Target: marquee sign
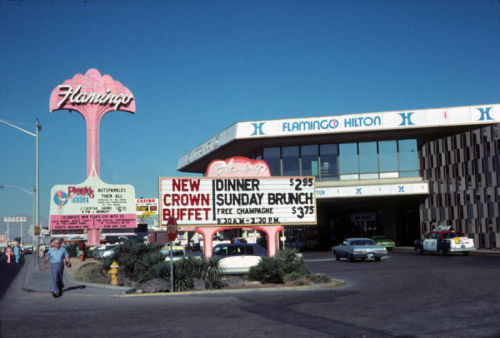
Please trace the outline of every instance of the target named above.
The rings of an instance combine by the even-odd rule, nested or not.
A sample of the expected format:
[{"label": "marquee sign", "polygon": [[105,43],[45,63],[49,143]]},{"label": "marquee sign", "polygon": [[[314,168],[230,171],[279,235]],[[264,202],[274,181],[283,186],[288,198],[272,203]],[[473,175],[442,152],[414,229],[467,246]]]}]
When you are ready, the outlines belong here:
[{"label": "marquee sign", "polygon": [[135,191],[131,185],[112,185],[106,184],[99,179],[100,171],[99,146],[99,128],[102,117],[109,112],[119,110],[134,113],[136,108],[134,97],[130,90],[108,75],[101,75],[97,69],[89,69],[84,75],[77,74],[56,87],[51,93],[49,105],[50,111],[65,110],[75,111],[81,114],[85,120],[87,129],[87,180],[81,184],[73,185],[57,185],[52,188],[50,207],[50,229],[55,232],[59,231],[80,234],[82,230],[87,230],[89,244],[98,245],[100,240],[99,229],[116,229],[133,228],[137,227],[136,218]]},{"label": "marquee sign", "polygon": [[21,217],[17,216],[15,217],[4,217],[4,222],[8,223],[13,222],[25,222],[27,221],[27,217]]},{"label": "marquee sign", "polygon": [[268,177],[196,178],[159,178],[161,226],[166,226],[169,218],[174,217],[179,225],[216,226],[268,225],[301,224],[316,224],[316,213],[315,182],[314,177]]},{"label": "marquee sign", "polygon": [[83,183],[75,185],[57,185],[53,187],[51,191],[50,212],[50,230],[88,229],[105,228],[111,229],[124,228],[136,228],[136,220],[135,191],[133,186],[129,185],[112,185],[104,183],[96,176],[90,176]]},{"label": "marquee sign", "polygon": [[149,217],[155,216],[158,215],[158,199],[156,198],[139,198],[141,199],[136,199],[136,214],[138,218]]}]

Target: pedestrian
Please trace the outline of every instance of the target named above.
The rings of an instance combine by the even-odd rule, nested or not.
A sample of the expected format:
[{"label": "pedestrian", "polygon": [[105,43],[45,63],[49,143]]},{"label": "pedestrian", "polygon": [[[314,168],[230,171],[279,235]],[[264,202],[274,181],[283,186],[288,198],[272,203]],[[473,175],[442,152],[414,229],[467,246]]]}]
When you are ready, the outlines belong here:
[{"label": "pedestrian", "polygon": [[51,288],[51,292],[53,297],[57,297],[61,296],[64,288],[63,279],[64,265],[65,263],[67,267],[71,267],[69,255],[65,248],[60,246],[60,242],[59,239],[54,239],[51,243],[51,247],[48,251],[47,256],[44,261],[43,270],[45,270],[48,262],[50,259],[51,264],[52,284]]},{"label": "pedestrian", "polygon": [[12,250],[10,246],[10,244],[7,248],[6,252],[7,258],[7,263],[10,264],[12,252]]},{"label": "pedestrian", "polygon": [[20,253],[19,243],[18,245],[17,242],[14,246],[13,253],[14,251],[15,260],[16,264],[19,263]]},{"label": "pedestrian", "polygon": [[78,245],[79,252],[80,256],[79,255],[81,262],[85,261],[85,243],[82,241],[80,241]]},{"label": "pedestrian", "polygon": [[40,258],[43,258],[45,253],[45,246],[43,242],[39,245],[39,248],[38,253]]}]

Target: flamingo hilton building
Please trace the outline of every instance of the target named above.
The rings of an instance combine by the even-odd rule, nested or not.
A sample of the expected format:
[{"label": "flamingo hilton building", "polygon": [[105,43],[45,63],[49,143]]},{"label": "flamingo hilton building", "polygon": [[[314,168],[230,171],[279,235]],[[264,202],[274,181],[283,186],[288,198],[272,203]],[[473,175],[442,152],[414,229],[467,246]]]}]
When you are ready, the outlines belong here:
[{"label": "flamingo hilton building", "polygon": [[313,247],[327,248],[348,236],[384,234],[395,240],[398,245],[413,245],[413,241],[438,224],[450,225],[472,237],[479,248],[500,248],[500,104],[413,110],[243,122],[237,122],[182,156],[178,161],[177,169],[182,172],[203,173],[212,160],[240,156],[264,160],[269,164],[272,176],[316,176],[317,226],[286,226],[286,241]]}]

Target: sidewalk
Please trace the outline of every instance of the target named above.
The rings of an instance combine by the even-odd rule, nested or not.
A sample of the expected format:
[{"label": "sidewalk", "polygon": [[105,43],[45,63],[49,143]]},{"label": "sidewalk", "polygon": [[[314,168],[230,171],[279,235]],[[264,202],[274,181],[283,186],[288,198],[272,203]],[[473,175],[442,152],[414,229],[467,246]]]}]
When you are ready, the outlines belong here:
[{"label": "sidewalk", "polygon": [[[50,263],[47,264],[47,268],[44,272],[42,269],[43,263],[42,257],[39,260],[40,267],[37,263],[37,255],[25,255],[27,271],[25,277],[23,290],[31,292],[41,292],[50,295],[50,291],[52,280],[50,268]],[[128,287],[124,287],[101,284],[81,282],[71,279],[70,274],[67,268],[65,268],[64,277],[64,293],[83,295],[97,295],[102,296],[104,295],[117,296],[132,292],[134,290]]]}]

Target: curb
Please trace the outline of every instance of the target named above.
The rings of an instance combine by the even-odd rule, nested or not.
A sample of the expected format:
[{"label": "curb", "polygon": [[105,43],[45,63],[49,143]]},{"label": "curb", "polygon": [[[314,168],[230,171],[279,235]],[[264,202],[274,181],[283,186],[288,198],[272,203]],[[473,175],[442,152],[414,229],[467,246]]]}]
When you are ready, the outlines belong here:
[{"label": "curb", "polygon": [[[135,292],[135,288],[126,287],[120,286],[114,286],[106,284],[92,283],[79,281],[71,278],[69,273],[65,273],[63,278],[68,282],[77,286],[89,286],[98,288],[122,291],[123,294],[131,293]],[[31,259],[24,277],[23,290],[27,292],[49,293],[49,291],[41,290],[32,289],[29,285],[30,280],[31,282],[33,270],[37,268],[37,264],[36,259]]]},{"label": "curb", "polygon": [[73,279],[71,277],[67,276],[67,280],[72,283],[78,285],[95,287],[105,289],[115,290],[119,291],[123,291],[123,294],[127,294],[135,292],[136,289],[134,288],[123,286],[113,286],[113,285],[97,283],[85,282]]},{"label": "curb", "polygon": [[171,293],[167,292],[138,293],[126,294],[119,296],[120,297],[128,298],[137,297],[172,296],[198,295],[199,296],[230,294],[249,293],[260,292],[277,292],[300,291],[316,291],[328,289],[336,287],[340,287],[346,284],[343,280],[337,280],[335,279],[330,282],[311,286],[302,286],[280,287],[263,287],[235,289],[217,290],[184,291]]},{"label": "curb", "polygon": [[[470,255],[482,255],[491,256],[500,255],[500,250],[496,249],[477,249],[473,251],[470,251]],[[395,247],[394,250],[396,252],[414,252],[414,248],[412,247]]]}]

